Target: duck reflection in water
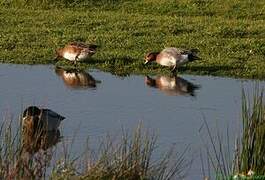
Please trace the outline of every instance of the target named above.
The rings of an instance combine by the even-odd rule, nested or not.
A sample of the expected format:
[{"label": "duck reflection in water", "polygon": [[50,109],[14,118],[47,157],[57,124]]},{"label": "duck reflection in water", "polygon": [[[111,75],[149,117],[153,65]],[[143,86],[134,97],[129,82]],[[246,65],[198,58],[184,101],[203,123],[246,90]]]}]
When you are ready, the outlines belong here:
[{"label": "duck reflection in water", "polygon": [[148,76],[146,76],[145,79],[145,83],[149,86],[155,88],[157,88],[163,92],[167,95],[171,96],[186,95],[195,96],[195,90],[200,88],[200,86],[194,84],[180,77],[176,76],[158,76],[154,79]]},{"label": "duck reflection in water", "polygon": [[22,118],[22,144],[23,150],[30,153],[30,154],[34,154],[40,150],[44,150],[44,151],[60,142],[61,137],[60,133],[59,126],[64,117],[49,109],[41,109],[35,106],[30,106],[24,110]]},{"label": "duck reflection in water", "polygon": [[58,67],[55,69],[55,73],[62,78],[62,79],[64,83],[68,88],[75,89],[83,89],[92,88],[96,88],[96,84],[100,82],[100,81],[95,80],[90,74],[84,71],[75,69],[70,70],[66,70],[62,68]]}]

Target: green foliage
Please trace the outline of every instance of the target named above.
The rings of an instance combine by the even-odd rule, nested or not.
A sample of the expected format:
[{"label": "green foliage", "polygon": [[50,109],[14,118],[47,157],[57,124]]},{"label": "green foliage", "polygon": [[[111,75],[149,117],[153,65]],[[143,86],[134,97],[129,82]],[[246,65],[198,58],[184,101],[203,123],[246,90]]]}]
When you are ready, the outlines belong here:
[{"label": "green foliage", "polygon": [[241,153],[239,159],[239,168],[241,172],[247,172],[250,170],[254,171],[257,175],[265,175],[265,140],[264,142],[265,136],[265,111],[264,94],[264,90],[260,91],[262,92],[257,91],[254,95],[253,102],[250,102],[247,98],[244,92],[243,93],[242,113],[243,123],[243,129],[242,148]]},{"label": "green foliage", "polygon": [[[158,73],[169,73],[168,68],[153,64],[147,67],[143,65],[143,57],[148,51],[160,50],[165,47],[172,46],[187,48],[199,48],[201,60],[178,69],[180,73],[207,75],[230,76],[246,78],[265,78],[265,29],[265,13],[263,9],[265,2],[256,0],[250,4],[248,0],[239,1],[183,0],[176,1],[172,0],[135,0],[131,1],[121,0],[116,1],[108,0],[97,1],[93,0],[61,0],[57,1],[45,0],[2,0],[0,11],[0,23],[1,27],[0,36],[0,62],[5,63],[42,64],[53,63],[54,52],[56,48],[64,46],[68,42],[74,40],[81,40],[87,42],[96,43],[100,45],[98,52],[88,62],[78,65],[83,68],[97,68],[119,74],[139,73],[143,74]],[[64,61],[56,65],[69,65]]]},{"label": "green foliage", "polygon": [[[252,96],[248,95],[248,97],[243,89],[242,96],[242,137],[236,140],[236,147],[233,154],[230,147],[229,142],[229,134],[227,128],[226,143],[224,140],[218,130],[218,128],[216,134],[211,131],[206,121],[205,120],[205,124],[208,136],[209,136],[210,146],[206,146],[206,152],[208,159],[208,166],[210,166],[214,169],[215,173],[215,179],[265,179],[265,140],[264,142],[265,134],[265,114],[264,91],[264,87],[257,85],[254,90],[255,93]],[[204,162],[201,158],[202,162],[202,166],[203,174],[205,174],[204,167]],[[233,155],[235,159],[231,160],[229,157]],[[210,177],[210,173],[208,176]]]}]

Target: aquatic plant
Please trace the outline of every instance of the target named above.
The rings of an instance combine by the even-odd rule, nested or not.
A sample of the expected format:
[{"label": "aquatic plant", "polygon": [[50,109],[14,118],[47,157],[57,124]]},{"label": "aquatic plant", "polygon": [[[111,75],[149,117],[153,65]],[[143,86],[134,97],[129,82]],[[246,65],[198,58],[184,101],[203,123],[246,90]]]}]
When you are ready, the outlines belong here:
[{"label": "aquatic plant", "polygon": [[[214,139],[214,135],[211,131],[206,121],[204,121],[209,139],[210,139],[211,145],[206,147],[206,152],[209,159],[208,163],[214,170],[216,179],[227,179],[254,178],[265,178],[265,158],[264,160],[265,154],[265,115],[264,92],[264,88],[256,86],[251,100],[250,95],[247,96],[244,90],[242,92],[242,137],[236,139],[235,150],[233,155],[235,159],[231,160],[230,158],[231,154],[231,149],[229,143],[229,137],[228,128],[226,136],[228,141],[224,143],[219,132],[217,132],[217,139]],[[203,160],[202,159],[203,174],[205,174]]]},{"label": "aquatic plant", "polygon": [[187,169],[191,161],[187,161],[184,156],[186,151],[177,156],[175,154],[173,148],[162,157],[154,158],[154,151],[156,148],[156,142],[157,136],[156,136],[148,131],[143,131],[143,127],[138,126],[130,136],[124,130],[120,140],[116,141],[109,136],[103,141],[96,152],[91,150],[93,148],[87,147],[86,153],[86,162],[82,164],[86,167],[83,172],[78,172],[75,167],[74,161],[63,162],[61,161],[59,166],[55,167],[53,177],[57,179],[80,177],[83,179],[126,179],[130,180],[145,179],[154,179],[159,180],[168,179],[183,178]]},{"label": "aquatic plant", "polygon": [[[177,156],[173,147],[162,157],[153,154],[157,146],[156,144],[157,136],[149,131],[144,129],[139,125],[130,136],[124,129],[120,139],[115,140],[109,136],[101,143],[98,150],[94,152],[88,143],[84,149],[84,153],[76,156],[79,158],[72,159],[71,151],[65,149],[64,142],[60,143],[63,147],[64,152],[55,158],[54,154],[59,148],[55,146],[59,141],[60,134],[56,133],[51,135],[47,132],[41,131],[37,131],[33,133],[22,128],[21,122],[16,129],[12,121],[4,120],[0,129],[0,179],[37,179],[44,178],[48,176],[52,179],[70,179],[74,178],[79,179],[145,179],[172,179],[184,177],[190,162],[185,159],[185,151]],[[78,165],[77,161],[81,162]]]},{"label": "aquatic plant", "polygon": [[247,97],[245,92],[243,90],[242,105],[242,111],[243,129],[243,133],[241,141],[241,144],[238,145],[238,149],[237,151],[241,154],[237,154],[236,159],[236,169],[240,172],[247,174],[250,170],[259,175],[265,175],[265,112],[264,93],[264,89],[261,90],[257,89],[254,94],[252,101]]},{"label": "aquatic plant", "polygon": [[[32,154],[26,150],[23,137],[22,132],[20,126],[18,126],[18,129],[13,128],[12,121],[5,121],[1,124],[0,135],[0,179],[38,179],[45,176],[47,165],[50,160],[52,155],[51,151],[41,151],[35,154]],[[33,140],[31,143],[36,144]]]}]

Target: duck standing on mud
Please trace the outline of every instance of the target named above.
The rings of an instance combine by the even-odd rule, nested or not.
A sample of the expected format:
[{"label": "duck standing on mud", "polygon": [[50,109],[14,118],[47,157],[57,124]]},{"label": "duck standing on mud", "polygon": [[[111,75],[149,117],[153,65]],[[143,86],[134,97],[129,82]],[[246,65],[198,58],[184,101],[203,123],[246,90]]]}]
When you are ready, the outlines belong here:
[{"label": "duck standing on mud", "polygon": [[57,60],[59,58],[64,58],[68,60],[73,62],[75,65],[77,62],[78,61],[83,61],[89,58],[96,53],[96,50],[98,46],[93,44],[86,44],[82,42],[70,42],[69,44],[65,45],[65,47],[64,48],[60,48],[56,50],[56,55],[55,60]]},{"label": "duck standing on mud", "polygon": [[195,60],[202,59],[198,57],[197,54],[200,51],[196,49],[194,49],[186,50],[173,47],[163,49],[161,52],[152,52],[148,53],[145,57],[145,64],[147,64],[150,62],[155,61],[159,64],[163,66],[166,66],[173,67],[171,71],[174,72],[176,71],[176,68],[182,65]]}]

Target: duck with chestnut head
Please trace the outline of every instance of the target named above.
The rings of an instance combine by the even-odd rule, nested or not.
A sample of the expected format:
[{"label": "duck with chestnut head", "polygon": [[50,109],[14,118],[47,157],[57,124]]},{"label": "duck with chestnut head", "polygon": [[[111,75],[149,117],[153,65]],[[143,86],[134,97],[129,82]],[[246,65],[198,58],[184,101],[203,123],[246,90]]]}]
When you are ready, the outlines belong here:
[{"label": "duck with chestnut head", "polygon": [[171,47],[163,49],[161,52],[149,52],[145,57],[145,64],[147,64],[154,61],[159,64],[163,66],[173,67],[172,68],[171,72],[175,72],[177,68],[187,63],[191,62],[195,60],[202,59],[198,57],[197,54],[199,51],[196,49],[191,49],[189,50],[172,47]]}]

